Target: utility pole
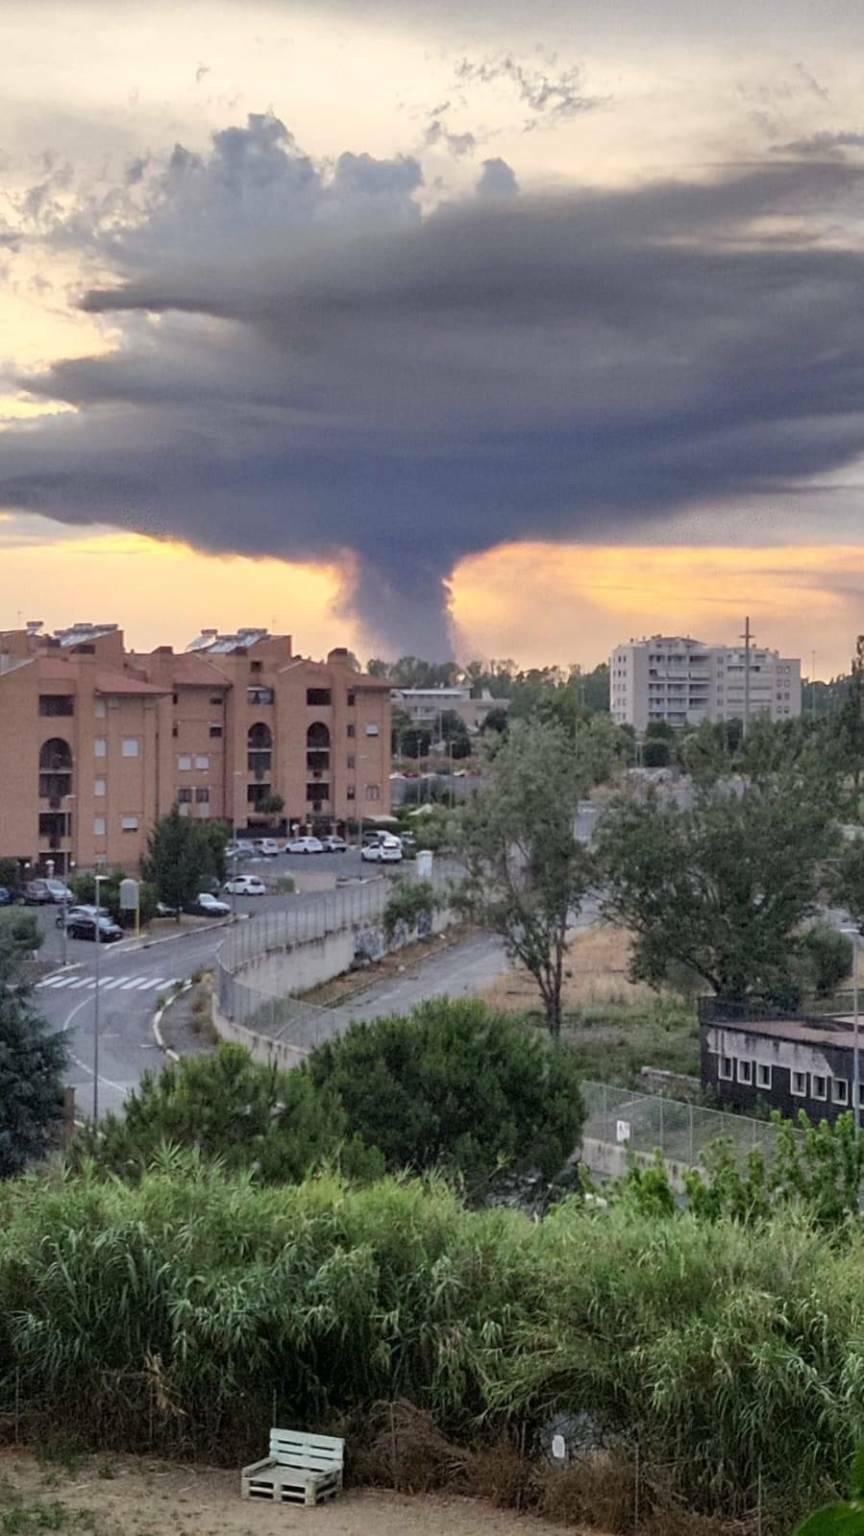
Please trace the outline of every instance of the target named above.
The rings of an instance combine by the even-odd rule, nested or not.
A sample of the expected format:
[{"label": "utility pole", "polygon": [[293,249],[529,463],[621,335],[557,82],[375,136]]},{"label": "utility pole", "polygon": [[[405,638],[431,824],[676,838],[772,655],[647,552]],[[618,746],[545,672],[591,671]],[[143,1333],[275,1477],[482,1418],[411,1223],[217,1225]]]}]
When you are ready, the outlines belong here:
[{"label": "utility pole", "polygon": [[749,615],[745,620],[745,630],[742,638],[745,644],[744,691],[744,713],[742,734],[745,738],[748,734],[750,719],[750,666],[751,644],[753,638],[750,627]]}]

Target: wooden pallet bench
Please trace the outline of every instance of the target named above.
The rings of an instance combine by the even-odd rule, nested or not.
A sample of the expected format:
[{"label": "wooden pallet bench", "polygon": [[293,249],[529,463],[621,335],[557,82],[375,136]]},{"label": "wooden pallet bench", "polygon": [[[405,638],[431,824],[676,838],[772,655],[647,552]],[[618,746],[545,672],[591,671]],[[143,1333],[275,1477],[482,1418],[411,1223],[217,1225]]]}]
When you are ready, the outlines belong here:
[{"label": "wooden pallet bench", "polygon": [[336,1438],[272,1428],[270,1433],[269,1456],[242,1469],[241,1477],[241,1496],[246,1499],[256,1499],[312,1506],[334,1497],[342,1489],[344,1456],[344,1440]]}]

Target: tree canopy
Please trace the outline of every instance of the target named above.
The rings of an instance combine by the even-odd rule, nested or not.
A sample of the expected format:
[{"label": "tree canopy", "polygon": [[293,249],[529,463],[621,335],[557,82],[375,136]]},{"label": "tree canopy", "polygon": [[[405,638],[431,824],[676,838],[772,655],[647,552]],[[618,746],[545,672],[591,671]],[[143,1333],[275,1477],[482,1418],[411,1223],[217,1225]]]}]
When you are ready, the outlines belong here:
[{"label": "tree canopy", "polygon": [[198,821],[181,815],[176,805],[169,814],[156,823],[149,836],[147,854],[141,865],[145,880],[155,887],[159,900],[178,910],[194,900],[210,881],[224,882],[226,871],[225,849],[230,831],[222,821]]},{"label": "tree canopy", "polygon": [[652,797],[644,804],[621,800],[605,816],[598,839],[598,859],[604,882],[604,916],[633,934],[633,976],[658,986],[673,979],[681,967],[694,974],[718,996],[734,1002],[756,995],[793,1002],[798,988],[796,973],[803,940],[802,923],[814,914],[821,881],[838,840],[826,802],[790,792],[783,780],[751,785],[738,794],[729,787],[702,794],[693,810],[683,811]]},{"label": "tree canopy", "polygon": [[607,731],[583,725],[573,738],[559,723],[531,722],[515,721],[490,757],[487,786],[462,807],[454,819],[454,843],[466,873],[455,899],[472,919],[501,936],[510,958],[526,967],[539,987],[549,1030],[557,1036],[561,1026],[561,996],[568,929],[594,879],[594,870],[587,852],[575,834],[580,799],[610,772],[611,756]]},{"label": "tree canopy", "polygon": [[62,1077],[66,1059],[65,1047],[57,1034],[52,1034],[34,1006],[31,978],[29,974],[30,956],[41,945],[41,933],[32,913],[3,912],[0,916],[0,1179],[18,1173],[29,1162],[44,1156],[55,1140],[62,1114]]}]

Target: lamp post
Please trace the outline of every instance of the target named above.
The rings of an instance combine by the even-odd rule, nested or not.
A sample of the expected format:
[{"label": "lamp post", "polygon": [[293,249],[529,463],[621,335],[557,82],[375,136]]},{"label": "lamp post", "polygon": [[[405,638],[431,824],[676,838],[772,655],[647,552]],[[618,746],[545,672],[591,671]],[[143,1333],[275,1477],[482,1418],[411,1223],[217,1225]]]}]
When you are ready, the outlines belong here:
[{"label": "lamp post", "polygon": [[94,1000],[93,1105],[92,1119],[95,1128],[98,1122],[99,1045],[100,1013],[100,993],[101,973],[100,884],[107,876],[95,874],[95,903],[96,907],[95,924],[95,985]]},{"label": "lamp post", "polygon": [[853,945],[853,1016],[854,1048],[853,1077],[854,1129],[856,1140],[860,1135],[860,1077],[859,1054],[859,953],[861,945],[861,934],[859,928],[845,927],[841,931],[851,938]]}]

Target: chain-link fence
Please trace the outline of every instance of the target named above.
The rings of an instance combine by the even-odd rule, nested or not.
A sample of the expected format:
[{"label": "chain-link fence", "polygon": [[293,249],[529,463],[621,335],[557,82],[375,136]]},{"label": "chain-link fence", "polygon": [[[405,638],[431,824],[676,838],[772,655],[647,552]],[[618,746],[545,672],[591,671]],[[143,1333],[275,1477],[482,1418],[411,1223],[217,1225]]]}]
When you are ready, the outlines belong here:
[{"label": "chain-link fence", "polygon": [[591,1081],[583,1081],[582,1091],[586,1112],[583,1137],[619,1146],[632,1152],[652,1156],[658,1149],[667,1161],[692,1166],[697,1165],[704,1150],[719,1139],[724,1139],[744,1158],[755,1147],[760,1147],[770,1161],[776,1148],[778,1131],[773,1123]]}]

